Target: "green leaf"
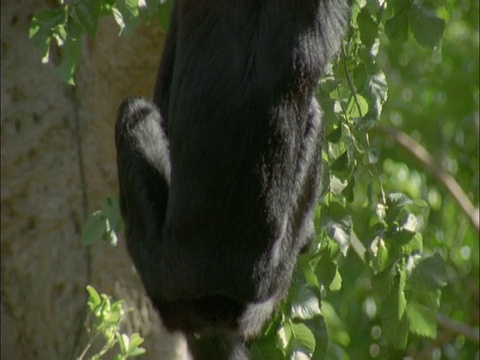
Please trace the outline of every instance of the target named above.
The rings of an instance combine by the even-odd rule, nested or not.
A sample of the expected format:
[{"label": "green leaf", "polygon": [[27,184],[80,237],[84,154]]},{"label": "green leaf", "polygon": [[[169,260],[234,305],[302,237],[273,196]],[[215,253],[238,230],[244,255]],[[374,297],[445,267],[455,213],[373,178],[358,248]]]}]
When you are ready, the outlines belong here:
[{"label": "green leaf", "polygon": [[123,225],[123,220],[121,214],[118,200],[115,198],[107,198],[103,205],[102,211],[108,220],[107,226],[107,230],[102,239],[114,246],[116,246],[118,239],[116,234],[122,231]]},{"label": "green leaf", "polygon": [[314,293],[304,286],[296,286],[292,285],[291,292],[291,296],[288,297],[291,299],[291,315],[293,319],[299,318],[303,320],[310,319],[321,314],[319,301],[317,297]]},{"label": "green leaf", "polygon": [[96,211],[91,214],[84,225],[81,237],[81,242],[83,246],[87,246],[100,239],[107,230],[107,220],[101,211]]},{"label": "green leaf", "polygon": [[398,349],[405,349],[408,343],[409,325],[408,319],[405,313],[400,320],[393,322],[382,321],[383,329],[384,329],[384,333],[389,343],[394,347]]},{"label": "green leaf", "polygon": [[127,335],[118,333],[116,336],[119,344],[120,350],[122,354],[126,354],[128,352],[129,346],[129,339]]},{"label": "green leaf", "polygon": [[438,310],[440,303],[441,289],[433,290],[428,290],[426,291],[422,289],[415,289],[411,287],[407,287],[406,294],[407,300],[408,302],[412,301],[423,305],[433,310]]},{"label": "green leaf", "polygon": [[[321,360],[325,359],[325,355],[327,350],[328,342],[328,335],[325,320],[323,316],[317,316],[313,318],[303,322],[312,332],[314,336],[315,340],[315,348],[311,358],[313,360]],[[274,359],[273,357],[268,360]]]},{"label": "green leaf", "polygon": [[139,333],[133,333],[130,338],[130,346],[131,348],[135,348],[142,344],[144,341],[144,340],[140,335]]},{"label": "green leaf", "polygon": [[418,335],[426,337],[433,339],[436,338],[436,331],[437,327],[436,320],[436,311],[433,309],[415,301],[409,301],[407,308],[407,316],[409,321],[409,325],[410,331]]},{"label": "green leaf", "polygon": [[388,296],[384,302],[382,302],[382,311],[383,317],[381,317],[387,321],[385,322],[392,322],[394,323],[400,320],[403,316],[406,310],[406,300],[404,291],[405,289],[405,276],[406,278],[405,270],[400,267],[397,267],[395,276],[393,286]]},{"label": "green leaf", "polygon": [[411,258],[408,264],[407,268],[409,276],[408,277],[408,287],[417,291],[421,290],[428,291],[434,291],[446,285],[446,269],[444,259],[437,253],[433,253],[433,254],[422,257]]},{"label": "green leaf", "polygon": [[407,313],[410,325],[410,331],[419,335],[432,338],[436,338],[436,331],[437,327],[436,318],[436,313],[440,305],[441,290],[429,290],[417,289],[410,287],[406,293],[408,302]]},{"label": "green leaf", "polygon": [[289,344],[292,336],[292,333],[291,324],[287,322],[286,322],[282,324],[282,325],[278,330],[276,338],[276,344],[277,348],[281,350],[285,353],[286,353]]},{"label": "green leaf", "polygon": [[342,126],[339,126],[332,131],[330,133],[327,137],[327,140],[332,143],[337,143],[340,141],[342,134]]},{"label": "green leaf", "polygon": [[415,233],[415,235],[406,243],[401,246],[401,251],[402,255],[407,256],[417,253],[421,252],[423,248],[423,238],[421,234],[422,233]]},{"label": "green leaf", "polygon": [[427,48],[435,48],[440,44],[445,28],[445,21],[437,16],[434,11],[416,3],[413,7],[410,20],[411,25],[411,29],[418,43]]},{"label": "green leaf", "polygon": [[[367,104],[367,111],[363,112],[363,116],[360,121],[356,125],[356,129],[363,131],[368,131],[377,125],[379,121],[383,106],[383,105],[387,99],[388,89],[385,75],[381,68],[373,63],[368,66],[362,68],[361,72],[365,71],[363,83],[357,85],[361,86],[357,89],[362,95]],[[362,78],[362,74],[358,74],[357,77]]]},{"label": "green leaf", "polygon": [[405,42],[408,38],[408,27],[409,23],[408,14],[405,10],[393,16],[393,17],[385,22],[385,32],[388,38],[392,41],[401,42]]},{"label": "green leaf", "polygon": [[411,213],[408,213],[405,218],[402,222],[401,226],[401,230],[409,231],[410,232],[415,232],[417,229],[418,225],[418,221],[415,215]]},{"label": "green leaf", "polygon": [[368,104],[365,98],[361,95],[357,93],[355,96],[352,96],[349,102],[347,109],[347,113],[350,118],[357,119],[362,117],[366,114],[368,113],[368,108],[369,110]]},{"label": "green leaf", "polygon": [[255,341],[251,344],[250,349],[252,360],[265,360],[280,359],[285,356],[275,347],[274,341],[269,338],[262,338],[262,339]]},{"label": "green leaf", "polygon": [[268,324],[267,324],[263,330],[263,333],[264,337],[267,337],[271,339],[275,339],[277,336],[279,330],[285,320],[285,309],[286,305],[284,303],[280,303],[279,309],[274,314],[272,318]]},{"label": "green leaf", "polygon": [[117,0],[116,5],[112,10],[115,19],[120,28],[120,33],[128,35],[132,34],[137,27],[140,21],[138,4],[138,0]]},{"label": "green leaf", "polygon": [[334,308],[328,301],[322,300],[321,305],[322,312],[323,314],[328,331],[329,341],[334,342],[342,346],[348,346],[350,343],[350,336],[346,330],[341,318],[338,315]]},{"label": "green leaf", "polygon": [[108,242],[114,246],[117,244],[118,240],[116,233],[120,231],[123,224],[119,208],[118,200],[108,197],[103,206],[103,210],[96,211],[88,218],[82,233],[81,243],[85,246],[90,245],[95,241],[101,239]]},{"label": "green leaf", "polygon": [[67,41],[68,44],[66,48],[67,50],[63,53],[62,58],[61,64],[55,70],[55,74],[64,82],[70,85],[75,85],[74,76],[77,70],[80,61],[81,47],[82,46],[81,41],[73,40],[71,39]]},{"label": "green leaf", "polygon": [[136,357],[142,355],[146,353],[146,349],[139,347],[137,348],[135,348],[129,351],[128,354],[129,357]]},{"label": "green leaf", "polygon": [[404,194],[402,193],[392,193],[387,195],[387,205],[391,208],[401,208],[407,205],[412,203],[412,200]]},{"label": "green leaf", "polygon": [[330,170],[334,171],[338,171],[340,172],[346,170],[344,169],[348,169],[349,159],[347,151],[345,151],[337,158],[336,158],[330,166]]},{"label": "green leaf", "polygon": [[96,33],[97,26],[101,11],[101,2],[96,0],[83,0],[75,3],[74,8],[73,15],[90,36],[94,37]]},{"label": "green leaf", "polygon": [[398,229],[398,230],[391,233],[392,239],[399,245],[404,245],[411,241],[414,237],[416,233],[416,232],[408,230],[401,228]]},{"label": "green leaf", "polygon": [[334,175],[331,175],[330,180],[330,191],[337,196],[339,196],[347,186],[348,184],[349,183],[345,180],[343,181]]},{"label": "green leaf", "polygon": [[390,295],[391,291],[395,284],[395,275],[396,273],[395,266],[391,266],[390,268],[376,274],[372,278],[372,282],[373,288],[377,297],[381,301],[385,301],[388,297]]},{"label": "green leaf", "polygon": [[70,85],[74,85],[73,77],[78,67],[78,65],[81,59],[82,49],[82,40],[84,32],[79,23],[74,20],[73,18],[69,17],[67,29],[68,35],[62,49],[62,60],[60,65],[55,70],[56,75],[65,82]]},{"label": "green leaf", "polygon": [[101,0],[103,1],[99,1],[100,11],[100,16],[109,16],[113,15],[112,10],[113,12],[113,8],[116,2],[116,0]]},{"label": "green leaf", "polygon": [[[405,285],[406,287],[406,277],[405,262],[401,260],[399,268],[398,269],[398,293],[395,295],[398,306],[398,313],[399,317],[401,317],[405,314],[406,308]],[[397,290],[394,286],[394,291],[396,291]]]},{"label": "green leaf", "polygon": [[378,162],[380,157],[380,153],[378,149],[369,149],[367,152],[367,163],[370,164],[375,164]]},{"label": "green leaf", "polygon": [[395,14],[401,13],[402,12],[406,12],[410,9],[412,0],[390,0],[389,6],[392,2],[393,4],[393,9]]},{"label": "green leaf", "polygon": [[350,203],[354,201],[355,197],[354,188],[355,190],[355,177],[353,174],[348,180],[347,186],[346,187],[343,191],[343,194],[348,202],[350,202]]},{"label": "green leaf", "polygon": [[387,195],[386,203],[387,209],[385,220],[389,225],[393,225],[396,220],[402,209],[406,206],[413,203],[411,199],[404,194],[400,193],[392,193]]},{"label": "green leaf", "polygon": [[351,229],[351,221],[349,218],[345,218],[338,221],[329,220],[326,225],[326,229],[329,237],[335,241],[340,247],[340,251],[345,255],[350,243]]},{"label": "green leaf", "polygon": [[66,37],[65,28],[67,21],[68,9],[68,5],[62,5],[54,9],[43,10],[37,13],[32,19],[29,29],[29,37],[33,44],[42,54],[42,63],[47,63],[49,60],[49,51],[52,38],[55,38],[59,42],[63,41]]},{"label": "green leaf", "polygon": [[301,323],[291,323],[291,328],[292,336],[290,341],[289,346],[290,359],[298,359],[300,358],[298,353],[305,353],[309,355],[313,353],[315,348],[315,340],[314,336],[312,332],[305,324]]},{"label": "green leaf", "polygon": [[363,44],[368,48],[372,47],[375,41],[378,36],[378,28],[376,24],[368,10],[364,7],[360,12],[357,17],[357,22],[360,32],[360,37]]},{"label": "green leaf", "polygon": [[369,250],[372,262],[372,269],[375,274],[382,272],[389,267],[392,261],[389,251],[384,239],[380,236],[376,236],[370,245]]},{"label": "green leaf", "polygon": [[329,289],[332,291],[337,291],[341,290],[342,286],[342,278],[340,272],[339,273],[338,268],[337,266],[335,273],[335,275],[332,282],[331,283]]},{"label": "green leaf", "polygon": [[89,307],[92,311],[101,304],[101,298],[99,294],[92,286],[88,285],[87,286],[86,288],[89,295],[88,302]]},{"label": "green leaf", "polygon": [[406,275],[404,262],[401,262],[396,268],[395,278],[393,287],[385,301],[381,302],[381,308],[380,315],[385,334],[389,342],[398,348],[404,348],[407,343],[409,326],[406,311],[407,303],[404,290],[405,290]]},{"label": "green leaf", "polygon": [[332,283],[332,282],[335,277],[335,273],[337,270],[337,264],[333,261],[332,254],[327,250],[322,250],[321,253],[320,259],[317,264],[315,268],[315,273],[318,279],[323,286],[328,289]]},{"label": "green leaf", "polygon": [[377,204],[376,209],[375,211],[377,216],[382,223],[385,221],[386,213],[387,213],[387,209],[386,205],[382,204]]},{"label": "green leaf", "polygon": [[314,266],[311,261],[311,255],[312,254],[308,253],[307,254],[303,254],[299,256],[297,264],[297,268],[300,269],[306,281],[306,284],[313,287],[314,288],[318,288],[319,286],[319,282],[317,277],[313,269]]},{"label": "green leaf", "polygon": [[104,234],[102,235],[101,239],[106,242],[113,246],[116,246],[118,243],[118,238],[115,232],[112,228],[109,220],[107,218],[106,223],[106,230]]}]

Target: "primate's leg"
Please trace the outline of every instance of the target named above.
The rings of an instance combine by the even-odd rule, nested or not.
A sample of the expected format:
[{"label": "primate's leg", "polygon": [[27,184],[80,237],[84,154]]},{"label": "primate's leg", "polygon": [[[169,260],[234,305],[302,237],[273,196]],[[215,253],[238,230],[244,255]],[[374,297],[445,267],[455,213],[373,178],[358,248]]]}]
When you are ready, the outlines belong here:
[{"label": "primate's leg", "polygon": [[117,162],[120,193],[120,206],[125,225],[125,232],[128,250],[141,277],[149,296],[155,294],[161,285],[161,275],[158,268],[161,240],[161,232],[165,218],[170,177],[170,169],[168,141],[162,128],[160,112],[154,104],[142,98],[136,97],[130,97],[125,100],[120,107],[115,132],[115,139],[117,151]]}]

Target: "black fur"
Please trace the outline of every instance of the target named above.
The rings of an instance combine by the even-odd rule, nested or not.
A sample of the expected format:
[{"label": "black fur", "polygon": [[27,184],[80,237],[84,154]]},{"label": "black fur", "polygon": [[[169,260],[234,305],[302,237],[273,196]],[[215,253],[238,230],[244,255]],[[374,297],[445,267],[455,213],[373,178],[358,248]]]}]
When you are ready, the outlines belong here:
[{"label": "black fur", "polygon": [[313,95],[324,67],[338,49],[350,10],[345,0],[176,0],[157,80],[153,104],[141,98],[129,98],[121,105],[116,127],[116,139],[121,210],[126,224],[126,238],[129,251],[149,296],[167,328],[185,332],[193,359],[248,359],[248,354],[242,342],[258,333],[287,289],[298,254],[306,246],[313,233],[312,217],[320,186],[323,128],[320,108]]}]

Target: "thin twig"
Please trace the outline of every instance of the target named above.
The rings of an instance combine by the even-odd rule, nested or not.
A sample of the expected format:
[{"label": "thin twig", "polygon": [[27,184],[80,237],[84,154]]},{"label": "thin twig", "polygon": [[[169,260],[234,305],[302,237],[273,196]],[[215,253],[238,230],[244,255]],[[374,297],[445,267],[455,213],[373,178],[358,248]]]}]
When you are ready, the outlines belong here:
[{"label": "thin twig", "polygon": [[405,150],[415,158],[450,194],[467,217],[478,234],[480,233],[479,209],[473,205],[468,197],[455,179],[444,169],[439,165],[428,151],[421,145],[409,136],[402,132],[393,128],[388,128],[381,125],[377,127],[381,132],[390,136]]},{"label": "thin twig", "polygon": [[444,329],[456,334],[460,334],[465,336],[465,338],[479,345],[479,332],[478,328],[473,328],[466,325],[458,322],[449,318],[444,315],[437,313],[436,318],[437,323]]}]

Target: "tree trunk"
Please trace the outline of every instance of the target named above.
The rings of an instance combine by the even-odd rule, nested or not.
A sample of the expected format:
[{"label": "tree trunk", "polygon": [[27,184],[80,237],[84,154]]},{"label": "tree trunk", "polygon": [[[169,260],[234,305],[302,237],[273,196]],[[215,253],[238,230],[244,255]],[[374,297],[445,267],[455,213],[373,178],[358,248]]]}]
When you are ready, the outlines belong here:
[{"label": "tree trunk", "polygon": [[133,36],[120,38],[118,27],[111,18],[100,21],[96,39],[84,40],[84,57],[74,87],[63,84],[54,76],[52,66],[41,64],[40,55],[28,39],[28,25],[34,13],[54,2],[33,0],[15,1],[2,1],[1,23],[2,31],[1,148],[2,179],[1,184],[1,271],[2,359],[74,359],[79,355],[87,340],[83,325],[86,313],[86,284],[92,284],[98,291],[113,295],[114,299],[125,298],[125,307],[135,307],[134,312],[128,313],[124,332],[139,331],[146,339],[147,355],[142,359],[182,359],[186,356],[183,338],[166,333],[149,303],[125,250],[123,238],[116,248],[104,243],[97,243],[86,249],[80,245],[80,233],[88,214],[101,207],[105,198],[117,195],[114,130],[117,109],[123,98],[129,95],[151,96],[164,37],[157,27],[142,25]]}]

